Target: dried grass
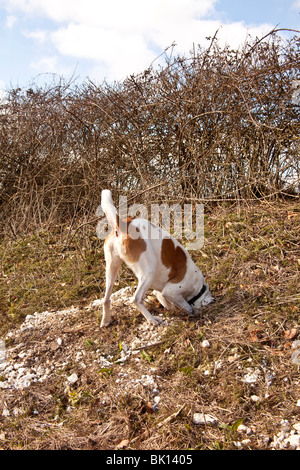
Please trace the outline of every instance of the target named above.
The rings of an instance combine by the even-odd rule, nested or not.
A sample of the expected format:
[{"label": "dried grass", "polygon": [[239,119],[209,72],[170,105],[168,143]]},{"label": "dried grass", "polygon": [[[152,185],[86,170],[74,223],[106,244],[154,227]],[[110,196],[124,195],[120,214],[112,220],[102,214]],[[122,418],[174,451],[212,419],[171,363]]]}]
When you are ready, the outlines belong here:
[{"label": "dried grass", "polygon": [[[67,360],[65,368],[59,368],[46,382],[33,384],[26,390],[1,390],[1,410],[6,408],[11,412],[8,417],[0,415],[0,444],[3,449],[113,449],[122,447],[129,449],[236,449],[235,442],[243,440],[235,425],[241,418],[253,431],[242,448],[249,449],[268,449],[271,441],[280,428],[281,419],[287,419],[292,423],[299,421],[299,370],[291,361],[291,342],[299,337],[299,233],[300,213],[297,203],[286,202],[274,205],[257,204],[253,206],[215,207],[208,216],[205,229],[206,242],[202,251],[191,253],[205,273],[218,302],[204,309],[199,317],[188,317],[176,311],[164,312],[170,325],[161,329],[162,336],[151,345],[128,357],[124,363],[116,363],[105,371],[95,360],[97,348],[102,354],[120,357],[120,343],[131,344],[143,325],[143,319],[138,312],[130,311],[127,306],[115,308],[112,327],[99,330],[99,313],[97,309],[88,310],[81,308],[80,315],[73,312],[67,325],[55,321],[47,326],[47,332],[41,330],[21,337],[25,345],[36,348],[40,362]],[[193,424],[193,413],[212,414],[219,421],[217,426],[201,426]],[[5,283],[10,280],[16,282],[19,274],[17,262],[13,270],[4,263],[2,267]],[[85,350],[86,369],[71,359],[77,350]],[[159,392],[142,384],[142,374],[154,377]],[[66,389],[66,377],[75,371],[79,374],[78,382]],[[130,274],[125,270],[119,280],[117,289],[131,282]],[[243,381],[249,371],[258,371],[257,380],[252,383]],[[163,312],[157,301],[149,299],[150,309],[158,314]],[[59,335],[66,345],[61,350],[50,347]],[[158,392],[160,400],[156,408],[153,400]],[[99,259],[97,267],[102,273],[103,261]],[[76,236],[70,248],[76,249]],[[209,347],[203,347],[203,340],[209,341]],[[38,309],[33,297],[32,309]],[[76,294],[72,300],[81,304]],[[89,301],[96,296],[92,292]]]}]

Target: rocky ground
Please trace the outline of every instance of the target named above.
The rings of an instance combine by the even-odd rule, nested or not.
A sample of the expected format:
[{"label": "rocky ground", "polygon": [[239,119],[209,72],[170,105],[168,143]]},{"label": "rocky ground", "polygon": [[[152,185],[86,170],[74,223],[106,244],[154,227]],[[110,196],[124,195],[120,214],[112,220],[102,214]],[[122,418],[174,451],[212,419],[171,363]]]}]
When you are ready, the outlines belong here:
[{"label": "rocky ground", "polygon": [[205,225],[205,244],[202,250],[192,252],[191,256],[205,274],[216,301],[207,307],[195,318],[178,311],[165,311],[150,293],[147,299],[149,311],[165,321],[158,327],[149,326],[129,301],[137,279],[123,266],[112,297],[112,325],[101,329],[101,301],[105,286],[103,247],[96,238],[92,227],[84,232],[77,231],[66,251],[61,243],[69,233],[68,226],[65,233],[60,227],[1,241],[0,253],[0,449],[169,449],[225,449],[299,449],[300,395],[300,329],[299,324],[300,214],[298,202],[284,202],[272,205],[268,203],[241,207],[218,206],[208,213]]},{"label": "rocky ground", "polygon": [[[71,417],[96,400],[98,417],[93,416],[94,425],[97,429],[92,431],[90,421],[88,436],[84,435],[73,422],[73,433],[54,438],[57,447],[86,448],[105,445],[105,436],[108,448],[134,448],[143,436],[148,441],[146,448],[151,447],[151,432],[139,427],[139,433],[123,432],[122,427],[131,427],[118,409],[124,408],[124,400],[128,402],[125,407],[151,420],[157,434],[152,437],[154,445],[158,442],[158,432],[162,443],[162,431],[174,426],[186,416],[185,431],[193,427],[193,433],[199,433],[199,438],[205,434],[220,441],[220,431],[227,432],[227,442],[231,438],[229,447],[240,448],[300,449],[300,422],[295,413],[279,420],[270,435],[261,431],[253,419],[242,418],[228,421],[231,412],[217,405],[215,414],[210,412],[213,407],[205,406],[191,406],[190,386],[187,386],[186,404],[179,392],[180,378],[163,373],[163,366],[156,367],[155,348],[159,348],[166,363],[172,358],[172,348],[166,340],[166,332],[176,326],[178,318],[168,318],[158,327],[151,326],[142,319],[127,331],[126,335],[108,343],[116,333],[114,325],[109,329],[99,330],[95,316],[90,313],[100,308],[100,301],[94,301],[83,309],[73,307],[63,310],[28,315],[20,327],[9,332],[2,341],[0,370],[1,416],[0,444],[4,448],[30,446],[43,447],[45,434],[58,427],[63,428],[67,422],[70,430]],[[248,367],[237,368],[240,384],[248,388],[249,404],[258,410],[265,401],[272,400],[272,385],[278,378],[272,368],[266,363],[256,367],[248,357]],[[236,348],[230,348],[227,355],[206,363],[202,370],[203,377],[211,378],[230,366],[238,363],[241,357]],[[119,312],[126,307],[126,314],[134,314],[130,301],[133,288],[127,287],[112,295],[112,309]],[[199,342],[199,347],[204,351],[212,350],[215,339],[207,337]],[[290,363],[298,361],[300,341],[293,342]],[[181,367],[180,375],[187,379],[191,373],[188,365]],[[299,378],[293,377],[293,387],[299,391]],[[185,338],[185,348],[193,347],[192,339]],[[170,405],[170,383],[175,407],[175,412]],[[256,391],[264,381],[264,396]],[[293,404],[300,410],[300,399]],[[291,380],[288,376],[280,379],[287,382]],[[14,427],[20,427],[24,430],[18,433]],[[57,403],[53,408],[54,396]],[[97,381],[97,390],[93,389]],[[46,448],[51,447],[48,441]],[[169,410],[166,414],[166,404]]]}]

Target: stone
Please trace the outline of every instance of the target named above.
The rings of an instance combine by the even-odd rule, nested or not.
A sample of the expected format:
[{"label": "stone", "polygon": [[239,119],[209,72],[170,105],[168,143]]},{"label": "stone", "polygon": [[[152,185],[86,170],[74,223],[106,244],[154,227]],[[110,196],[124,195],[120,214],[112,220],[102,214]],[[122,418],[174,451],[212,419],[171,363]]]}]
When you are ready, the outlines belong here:
[{"label": "stone", "polygon": [[293,427],[300,436],[300,422],[295,424],[294,423]]},{"label": "stone", "polygon": [[243,378],[242,380],[243,382],[251,384],[252,383],[256,383],[260,375],[260,371],[259,369],[255,369],[254,372],[252,369],[248,368],[247,372],[248,372]]},{"label": "stone", "polygon": [[67,379],[69,383],[70,382],[72,384],[76,383],[78,381],[78,377],[76,373],[71,374]]},{"label": "stone", "polygon": [[249,435],[253,434],[253,433],[252,429],[243,424],[240,424],[237,428],[237,432],[242,433],[244,433],[249,436]]},{"label": "stone", "polygon": [[300,435],[296,434],[292,435],[290,435],[285,439],[285,443],[289,446],[289,448],[293,450],[300,449]]},{"label": "stone", "polygon": [[253,402],[257,402],[261,401],[261,398],[259,396],[255,395],[251,395],[250,398],[251,401]]},{"label": "stone", "polygon": [[193,418],[193,423],[199,425],[206,425],[208,424],[213,425],[217,425],[218,421],[219,420],[211,415],[202,413],[194,413]]},{"label": "stone", "polygon": [[298,366],[299,364],[300,366],[300,349],[295,349],[295,350],[292,355],[291,358],[292,363]]},{"label": "stone", "polygon": [[2,416],[7,417],[11,416],[10,415],[10,413],[8,409],[6,408],[4,408],[2,414]]}]

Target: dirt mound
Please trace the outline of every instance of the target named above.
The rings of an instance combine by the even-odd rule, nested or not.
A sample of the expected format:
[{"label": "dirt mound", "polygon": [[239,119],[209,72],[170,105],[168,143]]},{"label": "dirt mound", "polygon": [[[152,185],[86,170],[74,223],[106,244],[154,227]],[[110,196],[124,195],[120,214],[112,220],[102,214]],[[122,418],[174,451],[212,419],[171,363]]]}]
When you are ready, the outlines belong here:
[{"label": "dirt mound", "polygon": [[[112,295],[112,309],[116,314],[112,327],[99,329],[99,301],[94,301],[84,308],[72,307],[64,310],[28,315],[20,327],[9,332],[5,339],[5,349],[0,366],[1,378],[1,424],[0,443],[5,448],[114,449],[119,448],[187,448],[191,447],[212,448],[214,437],[220,443],[226,437],[228,447],[258,448],[299,448],[299,440],[297,414],[291,412],[279,413],[277,426],[273,415],[274,432],[265,432],[271,422],[267,416],[274,407],[273,383],[283,381],[285,393],[292,388],[295,395],[299,386],[299,380],[291,376],[291,370],[280,376],[266,359],[257,364],[250,352],[245,357],[245,332],[244,337],[244,357],[236,346],[237,340],[242,344],[241,336],[227,343],[226,352],[216,357],[218,338],[218,320],[213,324],[207,315],[205,320],[175,317],[165,318],[161,326],[155,327],[145,322],[129,303],[133,288],[126,287]],[[240,398],[234,402],[230,396],[231,407],[227,408],[225,396],[228,390]],[[152,309],[160,310],[154,300],[149,297]],[[226,320],[222,318],[222,331],[226,330]],[[254,342],[257,331],[249,334]],[[277,408],[282,406],[282,402],[275,399]],[[246,408],[248,419],[243,418]],[[236,315],[236,328],[239,319]]]},{"label": "dirt mound", "polygon": [[[145,323],[140,324],[135,334],[129,335],[126,341],[120,341],[116,349],[116,344],[108,347],[99,340],[91,339],[98,329],[101,338],[97,317],[89,315],[91,311],[100,305],[101,301],[94,301],[83,309],[73,307],[59,311],[38,313],[27,315],[25,320],[19,328],[8,333],[6,337],[7,346],[4,359],[0,366],[2,377],[0,388],[5,389],[23,389],[28,387],[33,383],[42,383],[60,371],[65,371],[66,384],[75,384],[80,378],[81,382],[89,373],[110,372],[115,364],[123,364],[130,355],[136,354],[145,348],[159,342],[161,332],[164,327],[155,328]],[[127,315],[130,307],[131,288],[125,288],[112,295],[112,306],[122,310],[127,303]],[[122,373],[119,382],[123,383],[125,379]],[[144,376],[137,383],[147,382]],[[136,358],[136,368],[140,359]]]},{"label": "dirt mound", "polygon": [[[106,407],[110,407],[113,400],[122,399],[125,393],[132,392],[136,394],[141,404],[153,412],[160,402],[157,371],[150,363],[152,359],[151,354],[146,351],[161,344],[161,334],[170,321],[165,320],[160,326],[154,327],[146,322],[138,323],[133,331],[126,333],[126,338],[116,333],[116,321],[111,329],[100,329],[98,313],[101,301],[96,300],[84,308],[72,307],[68,309],[27,315],[20,327],[9,332],[2,343],[2,353],[0,367],[0,380],[2,415],[6,420],[6,425],[18,418],[23,418],[23,423],[33,416],[38,417],[42,413],[40,408],[23,397],[39,398],[43,402],[42,411],[51,409],[53,423],[41,424],[44,429],[52,428],[60,420],[62,411],[70,415],[75,411],[77,406],[92,401],[90,395],[98,395],[96,402],[101,409],[95,412],[100,415]],[[130,302],[133,289],[127,286],[111,296],[112,308],[117,310],[119,316],[132,314],[134,310]],[[80,439],[68,436],[67,443],[63,445],[60,437],[58,447],[78,447],[78,442],[85,447],[96,440],[91,437]],[[3,432],[0,436],[0,444],[6,441],[10,432]],[[49,444],[35,442],[34,446],[47,448]],[[109,383],[113,374],[113,391]],[[21,445],[18,437],[13,446]],[[53,407],[53,401],[58,401],[58,406]],[[117,414],[113,413],[112,420],[116,420]]]},{"label": "dirt mound", "polygon": [[177,311],[165,311],[154,297],[147,297],[150,313],[163,316],[164,323],[158,327],[149,326],[129,301],[135,280],[124,268],[116,285],[120,290],[112,296],[112,324],[107,328],[100,329],[101,305],[95,298],[104,293],[103,275],[104,267],[101,253],[97,255],[93,236],[86,238],[85,251],[76,241],[67,255],[59,253],[59,240],[44,234],[6,243],[1,252],[1,270],[3,274],[0,296],[2,335],[0,342],[0,448],[7,449],[207,449],[286,449],[299,447],[300,395],[299,363],[300,358],[299,299],[299,206],[294,203],[271,206],[267,204],[236,211],[222,207],[210,214],[206,224],[207,236],[204,250],[192,253],[194,259],[204,271],[217,302],[205,308],[198,317],[188,317]]}]

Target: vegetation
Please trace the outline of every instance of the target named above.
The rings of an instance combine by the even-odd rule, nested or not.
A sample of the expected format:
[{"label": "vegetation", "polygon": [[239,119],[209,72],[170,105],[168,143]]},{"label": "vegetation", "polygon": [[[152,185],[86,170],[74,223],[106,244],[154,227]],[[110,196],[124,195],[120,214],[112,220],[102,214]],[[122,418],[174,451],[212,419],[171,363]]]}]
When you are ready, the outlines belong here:
[{"label": "vegetation", "polygon": [[[91,301],[102,296],[104,285],[104,261],[92,231],[82,239],[77,231],[67,252],[61,253],[60,235],[28,237],[22,242],[12,241],[2,249],[1,268],[3,275],[1,324],[3,332],[19,323],[26,314],[73,305],[79,306],[80,312],[71,313],[67,325],[62,325],[59,315],[55,324],[20,334],[20,340],[26,350],[35,348],[38,359],[46,368],[55,358],[58,364],[51,377],[41,384],[35,383],[23,390],[2,390],[2,406],[10,410],[10,417],[0,416],[0,425],[5,437],[0,443],[4,449],[113,449],[119,446],[131,449],[232,449],[238,444],[247,449],[268,449],[274,435],[280,431],[282,419],[299,422],[299,368],[291,362],[292,341],[299,338],[300,209],[297,203],[284,201],[275,205],[260,202],[243,207],[219,205],[208,212],[205,227],[205,245],[201,251],[191,253],[193,258],[205,273],[217,302],[203,310],[199,317],[186,317],[176,311],[165,312],[155,300],[150,300],[150,310],[167,317],[169,324],[160,330],[161,337],[152,347],[142,347],[138,355],[132,355],[122,362],[121,355],[125,345],[130,345],[142,327],[151,337],[157,330],[145,329],[142,315],[125,305],[113,308],[113,324],[107,329],[99,329],[101,313],[98,307],[88,311],[84,307]],[[140,385],[141,376],[149,374],[157,377],[160,401],[155,409],[152,391]],[[192,420],[194,412],[210,414],[218,420],[216,425],[198,426]],[[136,283],[131,274],[125,267],[114,290]],[[243,381],[249,370],[261,372],[255,384]],[[250,436],[242,436],[237,430],[241,421],[251,432]],[[79,378],[72,386],[66,386],[67,377],[76,372]],[[82,351],[85,367],[74,361],[77,351]],[[99,355],[110,359],[111,364],[99,364]],[[57,347],[57,338],[63,338],[62,348]],[[203,341],[208,341],[209,347],[203,348]],[[15,339],[11,346],[19,346]]]},{"label": "vegetation", "polygon": [[[293,102],[294,84],[299,78],[299,36],[284,41],[273,32],[264,38],[247,43],[238,51],[220,48],[216,37],[208,39],[208,48],[195,50],[187,57],[166,55],[166,64],[159,69],[151,68],[138,76],[131,76],[122,83],[96,85],[89,81],[81,85],[56,81],[42,88],[34,85],[25,90],[11,90],[0,111],[0,200],[1,222],[0,265],[0,334],[18,358],[19,344],[8,332],[19,327],[27,315],[77,306],[63,323],[56,316],[44,328],[22,332],[20,340],[25,348],[32,351],[32,360],[51,369],[51,378],[23,389],[0,389],[0,449],[233,449],[239,445],[247,449],[267,449],[282,420],[299,421],[299,369],[291,360],[293,340],[300,339],[299,310],[300,231],[299,186],[299,105]],[[148,333],[141,315],[124,304],[114,308],[112,327],[100,330],[100,307],[86,308],[94,300],[102,297],[105,283],[103,245],[95,236],[95,211],[104,187],[141,203],[205,202],[205,243],[201,250],[191,252],[192,257],[204,273],[217,302],[205,308],[199,317],[188,317],[175,310],[166,313],[155,299],[150,300],[150,310],[166,316],[169,325],[159,327],[159,340],[121,361],[139,332]],[[155,374],[160,400],[154,403],[153,392],[140,383],[141,374]],[[135,277],[124,266],[113,290],[135,285]],[[216,418],[216,424],[203,426],[193,423],[193,413],[210,414]],[[259,371],[259,378],[251,384],[243,379],[249,371]],[[237,428],[242,422],[252,432],[242,438]],[[109,364],[98,362],[101,356],[113,358]],[[75,373],[79,376],[71,384],[67,378]],[[155,328],[150,327],[149,335],[156,335]],[[82,362],[74,359],[79,351]]]},{"label": "vegetation", "polygon": [[[208,39],[208,47],[195,49],[188,57],[166,55],[164,66],[157,70],[151,67],[141,75],[128,77],[123,83],[97,85],[89,81],[79,85],[65,82],[61,79],[43,87],[34,84],[26,89],[12,89],[1,106],[0,119],[0,199],[2,230],[15,237],[44,224],[83,221],[93,216],[103,188],[112,188],[115,197],[125,192],[129,198],[144,192],[134,202],[171,202],[198,201],[205,202],[222,199],[247,200],[263,196],[273,198],[285,192],[292,193],[299,187],[299,104],[296,98],[299,69],[299,34],[287,41],[273,32],[263,39],[247,42],[241,50],[221,49],[216,36]],[[157,189],[149,194],[148,189],[155,185]]]}]

